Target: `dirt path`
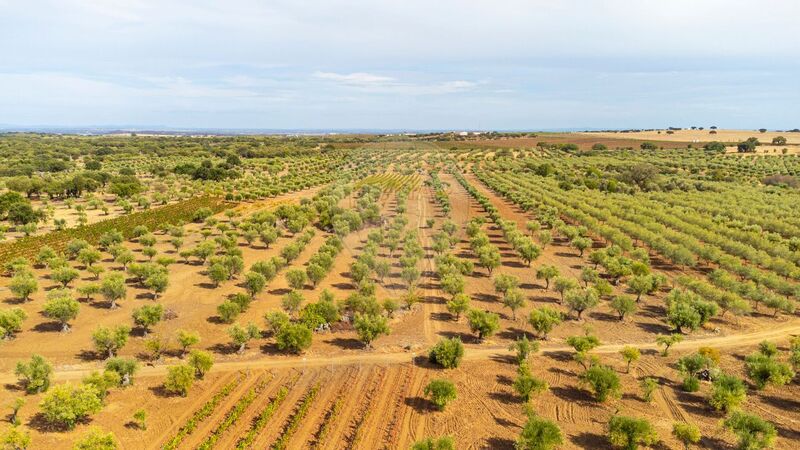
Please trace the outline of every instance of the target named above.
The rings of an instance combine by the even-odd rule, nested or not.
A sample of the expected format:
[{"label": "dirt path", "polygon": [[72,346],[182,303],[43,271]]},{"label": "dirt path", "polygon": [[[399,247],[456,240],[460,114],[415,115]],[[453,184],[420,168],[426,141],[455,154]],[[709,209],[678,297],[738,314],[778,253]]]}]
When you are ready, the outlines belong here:
[{"label": "dirt path", "polygon": [[[365,352],[356,354],[315,357],[265,357],[254,360],[228,361],[215,364],[211,373],[236,371],[250,369],[286,368],[378,364],[399,364],[412,362],[416,354],[404,351],[376,353]],[[673,350],[690,350],[706,346],[721,348],[726,347],[742,347],[759,343],[764,340],[783,340],[792,335],[800,335],[800,323],[794,323],[766,330],[735,335],[686,340],[673,346]],[[75,380],[86,376],[98,369],[99,365],[87,364],[53,372],[55,381]],[[464,360],[483,360],[512,353],[504,346],[468,349],[464,356]],[[618,353],[626,344],[643,349],[656,349],[660,347],[652,341],[646,342],[631,342],[624,344],[616,344],[602,345],[593,350],[593,353],[602,354]],[[143,366],[137,377],[165,376],[169,365]],[[544,342],[541,347],[542,353],[570,351],[571,347],[555,342]],[[15,383],[18,379],[13,373],[7,372],[0,375],[0,383]]]}]

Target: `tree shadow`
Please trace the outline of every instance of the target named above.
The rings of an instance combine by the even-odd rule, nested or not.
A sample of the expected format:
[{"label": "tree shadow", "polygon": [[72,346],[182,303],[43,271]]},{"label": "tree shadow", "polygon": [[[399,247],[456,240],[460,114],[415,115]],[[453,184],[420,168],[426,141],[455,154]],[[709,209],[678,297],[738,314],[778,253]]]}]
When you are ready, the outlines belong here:
[{"label": "tree shadow", "polygon": [[438,334],[443,337],[449,339],[455,338],[459,338],[463,342],[472,342],[479,343],[476,336],[468,333],[463,332],[445,331],[439,331]]},{"label": "tree shadow", "polygon": [[570,441],[578,447],[588,449],[611,448],[607,440],[604,436],[597,434],[586,432],[570,437]]},{"label": "tree shadow", "polygon": [[360,349],[364,349],[364,343],[356,339],[352,338],[343,338],[339,337],[330,339],[323,342],[337,346],[343,349],[353,350]]},{"label": "tree shadow", "polygon": [[788,411],[800,411],[800,401],[788,398],[784,398],[764,395],[760,397],[764,400],[764,402],[776,408]]},{"label": "tree shadow", "polygon": [[433,320],[445,322],[452,322],[455,320],[455,316],[449,313],[443,312],[432,312],[429,317]]},{"label": "tree shadow", "polygon": [[43,322],[38,324],[31,329],[38,332],[60,332],[62,328],[61,324],[58,322],[49,321]]},{"label": "tree shadow", "polygon": [[238,346],[231,343],[218,343],[208,348],[213,352],[224,355],[228,355],[235,354],[238,350]]},{"label": "tree shadow", "polygon": [[496,362],[508,364],[517,365],[517,360],[515,356],[514,355],[496,354],[490,356],[489,359]]},{"label": "tree shadow", "polygon": [[593,311],[588,314],[589,318],[592,318],[600,321],[611,322],[620,322],[618,316],[602,312],[597,311]]},{"label": "tree shadow", "polygon": [[406,397],[404,401],[405,405],[410,407],[414,409],[417,413],[422,414],[426,414],[437,410],[436,406],[429,400],[423,397],[416,396],[414,397]]},{"label": "tree shadow", "polygon": [[495,391],[490,393],[489,392],[489,397],[495,400],[505,404],[520,404],[524,402],[521,397],[517,396],[510,392],[504,391]]},{"label": "tree shadow", "polygon": [[486,446],[483,448],[487,448],[495,450],[513,450],[516,448],[513,440],[505,438],[495,437],[491,437],[486,439]]},{"label": "tree shadow", "polygon": [[564,252],[555,252],[555,255],[560,257],[567,258],[576,258],[580,257],[578,255],[574,253]]},{"label": "tree shadow", "polygon": [[[32,416],[26,425],[30,428],[40,432],[64,432],[69,431],[67,427],[49,422],[44,413],[40,412]],[[90,419],[86,419],[80,420],[77,422],[81,424],[89,423]]]},{"label": "tree shadow", "polygon": [[104,355],[92,350],[87,350],[83,349],[76,353],[76,358],[77,358],[83,361],[87,361],[104,360]]},{"label": "tree shadow", "polygon": [[155,386],[150,387],[149,389],[152,393],[158,397],[163,398],[183,397],[179,394],[170,392],[165,388],[163,384],[160,384]]},{"label": "tree shadow", "polygon": [[498,297],[495,296],[490,294],[482,293],[476,293],[472,295],[472,299],[475,300],[483,302],[494,302],[498,301]]},{"label": "tree shadow", "polygon": [[505,375],[499,374],[497,375],[496,376],[497,382],[504,385],[509,386],[513,383],[513,379]]},{"label": "tree shadow", "polygon": [[664,334],[671,334],[674,330],[666,325],[658,323],[636,322],[636,326],[649,333],[661,335]]},{"label": "tree shadow", "polygon": [[562,362],[568,362],[573,361],[573,354],[568,351],[546,351],[541,353],[542,355],[550,358],[557,361]]},{"label": "tree shadow", "polygon": [[575,403],[581,406],[595,406],[594,402],[588,400],[588,393],[575,387],[560,386],[552,387],[551,385],[550,391],[557,397],[563,400]]},{"label": "tree shadow", "polygon": [[223,325],[227,323],[219,316],[217,315],[213,315],[215,316],[210,316],[205,320],[209,323],[220,325]]},{"label": "tree shadow", "polygon": [[708,417],[713,411],[694,393],[685,392],[678,387],[673,390],[680,407],[687,411],[690,414]]},{"label": "tree shadow", "polygon": [[349,283],[340,282],[338,283],[334,283],[330,285],[333,287],[342,290],[353,290],[356,288],[353,284]]}]

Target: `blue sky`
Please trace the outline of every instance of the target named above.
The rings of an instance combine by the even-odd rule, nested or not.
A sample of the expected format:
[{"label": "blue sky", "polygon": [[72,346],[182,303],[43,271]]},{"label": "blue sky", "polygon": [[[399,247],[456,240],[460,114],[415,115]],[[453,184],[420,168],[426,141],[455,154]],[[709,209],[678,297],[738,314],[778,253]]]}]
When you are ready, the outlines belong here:
[{"label": "blue sky", "polygon": [[81,0],[0,0],[0,124],[68,126],[113,125],[211,128],[508,129],[667,127],[696,125],[744,128],[800,128],[800,35],[797,30],[800,2],[789,0],[597,0],[457,1],[227,0],[223,1]]}]

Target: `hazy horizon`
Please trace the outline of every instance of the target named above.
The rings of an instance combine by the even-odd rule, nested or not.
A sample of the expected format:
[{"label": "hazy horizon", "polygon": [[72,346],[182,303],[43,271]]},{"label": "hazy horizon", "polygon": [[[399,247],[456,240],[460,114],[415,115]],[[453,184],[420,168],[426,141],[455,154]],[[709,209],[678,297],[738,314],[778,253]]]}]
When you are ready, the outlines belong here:
[{"label": "hazy horizon", "polygon": [[0,122],[7,128],[105,128],[323,130],[533,130],[658,128],[698,126],[746,129],[790,129],[800,127],[800,46],[793,26],[800,4],[787,0],[759,1],[582,1],[418,2],[315,1],[305,2],[234,0],[229,2],[128,0],[115,2],[83,0],[0,0],[0,42],[4,43],[4,57],[0,64]]}]

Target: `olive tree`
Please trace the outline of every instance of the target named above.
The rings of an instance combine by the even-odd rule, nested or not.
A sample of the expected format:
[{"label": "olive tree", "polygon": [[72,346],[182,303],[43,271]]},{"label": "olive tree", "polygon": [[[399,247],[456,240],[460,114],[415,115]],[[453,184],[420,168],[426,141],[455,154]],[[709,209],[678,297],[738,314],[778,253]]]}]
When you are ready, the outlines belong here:
[{"label": "olive tree", "polygon": [[27,393],[34,394],[47,391],[50,385],[52,372],[53,372],[52,366],[45,358],[37,354],[31,356],[30,362],[18,362],[16,366],[15,373],[20,379],[20,381]]},{"label": "olive tree", "polygon": [[529,322],[533,329],[541,338],[546,340],[548,335],[555,326],[559,325],[562,321],[562,313],[553,308],[545,306],[537,309],[533,309],[530,313]]},{"label": "olive tree", "polygon": [[423,391],[426,396],[430,398],[432,402],[439,410],[443,410],[447,404],[457,398],[456,386],[451,381],[444,379],[435,379],[430,381]]},{"label": "olive tree", "polygon": [[481,310],[473,309],[468,312],[468,318],[469,326],[472,332],[477,333],[479,341],[482,340],[493,335],[499,328],[499,317],[497,314]]},{"label": "olive tree", "polygon": [[77,423],[100,411],[102,407],[102,401],[95,387],[85,384],[74,385],[67,383],[55,386],[44,396],[40,404],[41,411],[46,421],[52,425],[68,429],[73,429]]},{"label": "olive tree", "polygon": [[658,436],[652,425],[645,419],[640,419],[619,415],[615,415],[610,420],[608,424],[608,432],[609,442],[615,447],[620,447],[629,450],[635,450],[641,445],[650,446],[658,441]]},{"label": "olive tree", "polygon": [[464,355],[464,347],[459,337],[454,337],[449,339],[443,338],[432,347],[429,353],[429,360],[433,363],[437,364],[446,369],[458,367]]},{"label": "olive tree", "polygon": [[385,335],[390,333],[387,318],[379,315],[369,314],[355,314],[354,327],[360,340],[364,343],[366,348],[370,348],[373,341],[381,335]]}]

